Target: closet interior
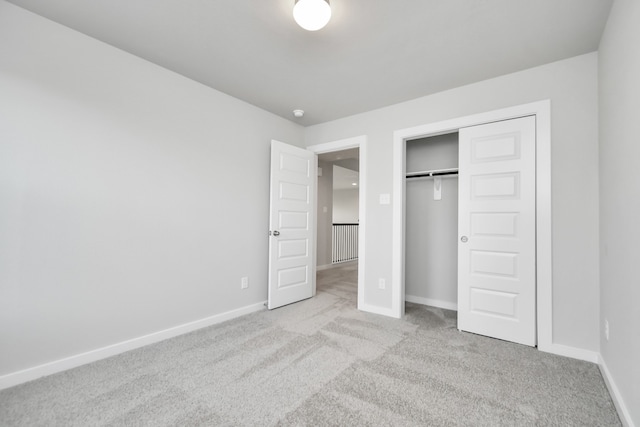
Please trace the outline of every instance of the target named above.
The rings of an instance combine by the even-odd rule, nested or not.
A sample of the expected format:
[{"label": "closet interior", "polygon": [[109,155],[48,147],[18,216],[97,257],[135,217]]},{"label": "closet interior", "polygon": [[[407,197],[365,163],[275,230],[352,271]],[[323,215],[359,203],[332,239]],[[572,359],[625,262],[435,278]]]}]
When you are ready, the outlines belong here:
[{"label": "closet interior", "polygon": [[457,310],[458,223],[458,132],[406,141],[406,149],[405,266],[405,299],[409,301],[453,310]]}]

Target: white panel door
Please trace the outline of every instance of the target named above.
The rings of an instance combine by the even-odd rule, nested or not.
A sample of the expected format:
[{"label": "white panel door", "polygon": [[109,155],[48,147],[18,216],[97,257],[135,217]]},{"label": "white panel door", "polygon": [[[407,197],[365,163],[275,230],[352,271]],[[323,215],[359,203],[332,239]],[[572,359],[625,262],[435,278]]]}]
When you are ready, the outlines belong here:
[{"label": "white panel door", "polygon": [[536,346],[536,307],[535,172],[535,117],[531,116],[460,129],[459,136],[458,313],[458,329],[531,346]]},{"label": "white panel door", "polygon": [[270,222],[268,308],[272,309],[312,297],[315,291],[315,230],[317,170],[317,162],[315,153],[281,142],[272,141],[271,150]]}]

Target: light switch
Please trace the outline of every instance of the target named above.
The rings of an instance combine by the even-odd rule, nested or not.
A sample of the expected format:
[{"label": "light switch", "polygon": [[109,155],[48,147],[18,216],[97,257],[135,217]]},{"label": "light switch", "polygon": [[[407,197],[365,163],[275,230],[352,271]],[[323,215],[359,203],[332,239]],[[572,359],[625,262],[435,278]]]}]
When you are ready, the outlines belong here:
[{"label": "light switch", "polygon": [[389,205],[390,203],[390,194],[386,193],[388,194],[380,194],[379,199],[380,206],[381,205]]}]

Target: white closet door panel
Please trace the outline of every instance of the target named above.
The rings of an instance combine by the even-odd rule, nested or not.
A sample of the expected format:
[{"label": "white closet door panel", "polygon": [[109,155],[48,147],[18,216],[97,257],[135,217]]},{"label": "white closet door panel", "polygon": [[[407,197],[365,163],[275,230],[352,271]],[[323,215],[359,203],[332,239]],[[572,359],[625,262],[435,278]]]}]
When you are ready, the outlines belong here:
[{"label": "white closet door panel", "polygon": [[461,129],[459,135],[459,231],[458,254],[458,329],[532,346],[536,345],[535,290],[536,286],[535,267],[535,117],[527,117]]}]

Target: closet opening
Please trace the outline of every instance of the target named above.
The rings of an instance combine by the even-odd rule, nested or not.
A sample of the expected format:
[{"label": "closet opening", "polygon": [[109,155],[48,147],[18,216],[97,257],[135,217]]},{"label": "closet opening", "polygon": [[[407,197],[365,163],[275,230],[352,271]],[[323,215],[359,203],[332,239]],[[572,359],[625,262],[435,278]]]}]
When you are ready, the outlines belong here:
[{"label": "closet opening", "polygon": [[405,301],[451,310],[457,310],[458,228],[458,131],[446,134],[406,140],[405,207]]},{"label": "closet opening", "polygon": [[[456,132],[420,139],[408,139],[406,143],[405,204],[405,298],[441,308],[455,308],[457,312],[457,326],[459,330],[532,346],[536,345],[536,267],[535,156],[535,116],[523,117],[465,127]],[[415,184],[420,181],[431,181],[428,186]],[[430,189],[428,198],[425,187]]]},{"label": "closet opening", "polygon": [[[411,152],[420,150],[420,140],[458,134],[457,283],[457,309],[458,329],[465,331],[537,347],[542,350],[562,353],[562,349],[553,344],[552,330],[553,320],[553,296],[551,244],[550,102],[546,100],[397,130],[394,134],[393,238],[391,315],[400,319],[404,316],[406,300],[444,307],[447,299],[452,300],[453,294],[430,295],[412,278],[417,264],[413,252],[425,242],[411,225],[419,220],[410,212],[414,190],[413,176],[438,177],[455,169],[444,165],[419,165],[428,168],[425,173],[418,173]],[[431,199],[446,189],[443,176],[442,183],[430,186]],[[428,262],[418,255],[418,261]],[[443,246],[438,253],[445,252]]]}]

